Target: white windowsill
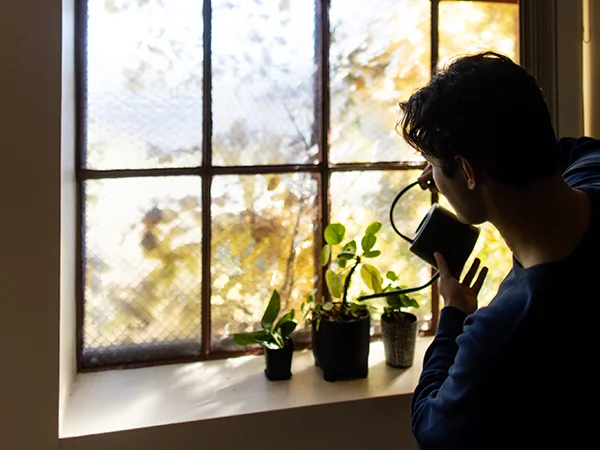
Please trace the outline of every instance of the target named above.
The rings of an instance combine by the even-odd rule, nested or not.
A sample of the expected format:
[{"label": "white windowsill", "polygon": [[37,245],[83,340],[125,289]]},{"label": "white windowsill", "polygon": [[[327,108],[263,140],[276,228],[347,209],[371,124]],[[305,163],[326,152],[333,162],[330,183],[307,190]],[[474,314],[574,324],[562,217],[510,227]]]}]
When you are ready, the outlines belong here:
[{"label": "white windowsill", "polygon": [[264,356],[251,356],[223,360],[126,370],[79,374],[75,380],[71,396],[68,400],[61,430],[61,438],[65,438],[149,427],[302,407],[392,396],[411,395],[418,381],[422,365],[423,355],[432,338],[418,338],[414,366],[408,369],[396,369],[386,366],[382,342],[376,342],[371,345],[369,375],[367,379],[331,383],[324,381],[320,370],[315,367],[311,351],[299,351],[294,353],[291,381],[269,382],[264,375]]}]

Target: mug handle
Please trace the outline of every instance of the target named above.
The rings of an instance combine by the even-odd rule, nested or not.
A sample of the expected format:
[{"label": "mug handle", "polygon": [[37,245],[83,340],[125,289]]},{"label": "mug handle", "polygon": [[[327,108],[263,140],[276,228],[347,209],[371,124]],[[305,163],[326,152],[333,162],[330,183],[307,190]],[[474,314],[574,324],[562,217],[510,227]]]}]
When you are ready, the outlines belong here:
[{"label": "mug handle", "polygon": [[390,208],[389,217],[390,222],[393,229],[398,235],[408,242],[412,244],[414,240],[408,237],[399,231],[394,222],[394,211],[397,203],[404,194],[409,190],[420,183],[416,181],[403,188],[394,199]]}]

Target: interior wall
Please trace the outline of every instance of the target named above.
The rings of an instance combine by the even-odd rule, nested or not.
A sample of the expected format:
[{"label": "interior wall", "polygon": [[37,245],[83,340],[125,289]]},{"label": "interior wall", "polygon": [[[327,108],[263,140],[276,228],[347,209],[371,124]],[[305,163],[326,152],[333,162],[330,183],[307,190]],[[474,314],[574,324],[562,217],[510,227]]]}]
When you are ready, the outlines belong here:
[{"label": "interior wall", "polygon": [[58,412],[59,359],[60,208],[61,78],[61,0],[20,0],[4,3],[0,17],[0,54],[3,60],[0,75],[0,103],[1,151],[0,202],[3,206],[0,223],[2,250],[0,277],[2,289],[0,304],[0,354],[2,358],[0,373],[0,448],[10,450],[42,450],[58,448]]},{"label": "interior wall", "polygon": [[219,419],[139,430],[69,439],[62,442],[61,450],[157,450],[162,449],[197,450],[201,448],[213,450],[261,450],[278,447],[293,450],[319,449],[340,450],[388,449],[401,450],[417,450],[417,445],[410,431],[410,396],[369,399],[371,400],[310,407],[223,419]]}]

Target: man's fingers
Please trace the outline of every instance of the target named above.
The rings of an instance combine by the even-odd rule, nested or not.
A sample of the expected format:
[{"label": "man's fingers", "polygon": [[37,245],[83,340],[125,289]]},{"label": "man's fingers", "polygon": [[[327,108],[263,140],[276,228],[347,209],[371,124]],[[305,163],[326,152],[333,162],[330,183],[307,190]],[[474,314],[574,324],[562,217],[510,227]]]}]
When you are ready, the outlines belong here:
[{"label": "man's fingers", "polygon": [[431,165],[428,165],[424,170],[417,180],[420,186],[423,190],[436,188],[433,179],[432,173],[432,169]]},{"label": "man's fingers", "polygon": [[431,179],[432,178],[425,176],[427,175],[423,175],[419,177],[418,180],[420,187],[424,190],[428,189],[430,187]]},{"label": "man's fingers", "polygon": [[472,288],[474,290],[476,295],[478,295],[481,289],[488,272],[488,268],[487,267],[483,267],[480,272]]},{"label": "man's fingers", "polygon": [[480,264],[480,259],[476,258],[473,263],[463,280],[463,284],[469,287],[476,274]]},{"label": "man's fingers", "polygon": [[450,276],[449,270],[446,262],[444,258],[439,252],[435,252],[434,255],[438,268],[438,272],[439,271],[441,276]]}]

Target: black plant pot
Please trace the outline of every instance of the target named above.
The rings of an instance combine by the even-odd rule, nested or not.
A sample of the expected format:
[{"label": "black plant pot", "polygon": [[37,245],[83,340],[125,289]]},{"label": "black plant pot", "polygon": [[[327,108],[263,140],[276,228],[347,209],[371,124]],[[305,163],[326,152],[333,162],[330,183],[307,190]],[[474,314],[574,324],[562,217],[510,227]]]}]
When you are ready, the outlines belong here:
[{"label": "black plant pot", "polygon": [[382,337],[384,345],[384,350],[387,364],[393,367],[404,368],[413,366],[418,324],[417,317],[410,313],[404,313],[404,317],[400,320],[391,320],[387,315],[382,315],[381,319]]},{"label": "black plant pot", "polygon": [[321,319],[317,328],[317,320],[312,320],[312,341],[315,364],[322,370],[324,379],[330,381],[364,378],[368,376],[368,360],[370,345],[370,316],[366,314],[364,318],[346,322],[332,322],[325,319]]},{"label": "black plant pot", "polygon": [[268,379],[272,381],[283,380],[287,380],[291,378],[291,368],[294,346],[292,339],[288,338],[283,349],[270,349],[266,347],[264,348],[265,352],[265,361],[266,363],[265,374]]}]

